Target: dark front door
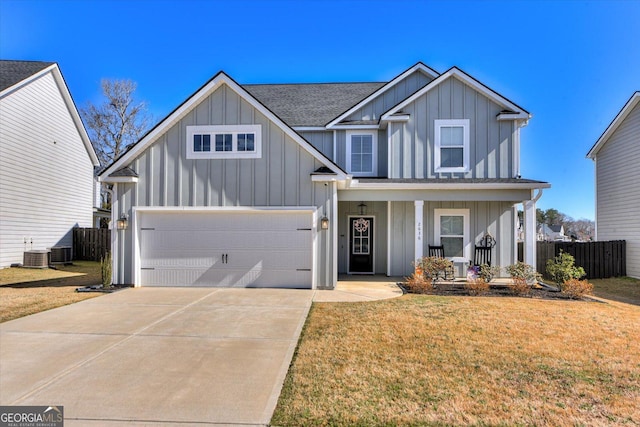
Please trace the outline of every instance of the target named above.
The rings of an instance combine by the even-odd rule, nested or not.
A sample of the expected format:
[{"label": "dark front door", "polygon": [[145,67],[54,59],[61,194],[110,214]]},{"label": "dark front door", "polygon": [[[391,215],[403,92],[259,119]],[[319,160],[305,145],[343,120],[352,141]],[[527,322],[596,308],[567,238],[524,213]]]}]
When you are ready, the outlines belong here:
[{"label": "dark front door", "polygon": [[349,236],[350,241],[349,256],[349,273],[373,273],[374,225],[374,217],[351,217],[349,220],[350,231]]}]

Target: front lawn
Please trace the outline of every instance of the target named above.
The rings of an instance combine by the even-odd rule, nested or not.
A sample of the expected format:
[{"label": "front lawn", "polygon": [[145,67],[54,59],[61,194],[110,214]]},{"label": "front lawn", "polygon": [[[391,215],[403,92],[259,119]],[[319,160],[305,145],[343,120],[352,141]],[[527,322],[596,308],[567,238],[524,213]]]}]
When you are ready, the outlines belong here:
[{"label": "front lawn", "polygon": [[75,293],[76,288],[101,283],[101,276],[100,263],[87,261],[75,261],[73,265],[59,267],[57,270],[47,269],[12,268],[0,269],[0,323],[31,314],[69,304],[100,295],[95,293]]},{"label": "front lawn", "polygon": [[640,421],[640,306],[614,303],[539,300],[524,298],[485,298],[406,295],[397,299],[368,303],[318,303],[313,305],[286,380],[272,421],[273,425],[293,426],[308,425],[362,426],[379,425],[638,425]]},{"label": "front lawn", "polygon": [[620,278],[598,279],[593,279],[589,281],[594,285],[594,295],[604,298],[637,305],[640,305],[640,280],[628,277],[618,277]]}]

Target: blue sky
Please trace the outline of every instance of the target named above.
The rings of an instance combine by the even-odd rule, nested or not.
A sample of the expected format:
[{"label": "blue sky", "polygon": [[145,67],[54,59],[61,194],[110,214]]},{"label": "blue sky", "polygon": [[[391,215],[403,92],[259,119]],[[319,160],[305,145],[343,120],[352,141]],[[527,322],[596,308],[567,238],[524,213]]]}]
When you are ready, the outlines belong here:
[{"label": "blue sky", "polygon": [[301,1],[210,1],[200,0],[160,1],[0,0],[0,58],[58,62],[78,107],[100,99],[99,81],[103,78],[129,78],[138,82],[138,96],[148,102],[152,114],[160,120],[219,70],[223,70],[240,83],[355,81],[387,81],[420,60],[441,73],[454,64],[533,114],[533,118],[522,132],[522,176],[551,182],[537,206],[543,209],[554,208],[577,219],[594,219],[593,166],[586,153],[635,90],[640,89],[640,0],[564,1]]}]

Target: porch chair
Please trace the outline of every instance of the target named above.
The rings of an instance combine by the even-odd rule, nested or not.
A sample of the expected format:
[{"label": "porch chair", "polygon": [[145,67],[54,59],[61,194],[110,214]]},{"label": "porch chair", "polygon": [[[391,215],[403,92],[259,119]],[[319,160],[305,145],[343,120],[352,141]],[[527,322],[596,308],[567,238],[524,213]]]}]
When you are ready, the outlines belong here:
[{"label": "porch chair", "polygon": [[492,251],[492,246],[475,246],[475,250],[473,264],[474,266],[478,267],[484,264],[491,266],[492,254],[491,249]]},{"label": "porch chair", "polygon": [[[449,267],[442,271],[439,271],[433,279],[436,280],[442,279],[447,280],[454,280],[455,277],[453,263]],[[445,258],[444,253],[444,246],[436,246],[428,245],[428,256],[430,257]]]}]

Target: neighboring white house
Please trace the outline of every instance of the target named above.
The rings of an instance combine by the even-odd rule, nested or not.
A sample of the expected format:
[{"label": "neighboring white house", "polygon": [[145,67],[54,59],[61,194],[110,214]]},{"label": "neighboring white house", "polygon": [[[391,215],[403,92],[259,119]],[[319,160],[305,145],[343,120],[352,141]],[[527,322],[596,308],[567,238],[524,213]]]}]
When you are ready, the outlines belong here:
[{"label": "neighboring white house", "polygon": [[596,233],[595,239],[600,241],[617,240],[626,240],[627,266],[627,274],[632,277],[640,278],[640,169],[640,96],[640,91],[636,91],[589,151],[587,157],[594,161],[595,169]]},{"label": "neighboring white house", "polygon": [[95,195],[94,167],[100,165],[57,63],[46,62],[0,60],[0,268],[22,263],[24,250],[44,250],[54,246],[72,246],[72,228],[92,226]]},{"label": "neighboring white house", "polygon": [[572,239],[570,237],[565,235],[564,225],[552,225],[542,224],[538,226],[538,233],[537,240],[550,242],[555,241],[569,241]]},{"label": "neighboring white house", "polygon": [[520,129],[530,120],[530,113],[455,67],[441,74],[419,62],[389,82],[241,85],[220,71],[138,142],[99,175],[100,181],[114,184],[112,224],[119,223],[123,228],[113,231],[114,281],[142,286],[280,286],[334,289],[339,273],[399,276],[411,274],[413,261],[427,254],[431,245],[444,246],[444,255],[455,261],[463,275],[479,241],[489,233],[498,240],[492,250],[494,264],[504,266],[516,263],[518,206],[524,203],[525,261],[535,266],[536,202],[549,183],[520,178]]}]

